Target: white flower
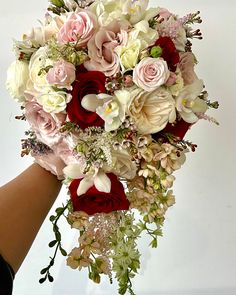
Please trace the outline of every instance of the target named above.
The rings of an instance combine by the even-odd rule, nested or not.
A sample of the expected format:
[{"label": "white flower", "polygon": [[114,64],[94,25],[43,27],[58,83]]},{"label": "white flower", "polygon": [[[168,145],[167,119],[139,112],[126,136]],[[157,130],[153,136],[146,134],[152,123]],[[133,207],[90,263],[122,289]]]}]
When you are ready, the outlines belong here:
[{"label": "white flower", "polygon": [[169,92],[162,87],[160,87],[154,91],[150,92],[146,92],[140,88],[136,89],[131,92],[131,96],[132,100],[128,107],[128,113],[134,120],[139,132],[143,134],[149,134],[158,132],[165,128],[168,122],[172,123],[176,120],[175,102],[170,92]]},{"label": "white flower", "polygon": [[198,121],[198,116],[194,113],[205,113],[208,108],[208,107],[205,101],[199,98],[199,96],[201,93],[203,89],[203,81],[198,79],[191,84],[184,87],[180,92],[180,93],[176,99],[176,108],[183,119],[185,121],[189,123],[194,123]]},{"label": "white flower", "polygon": [[13,62],[8,69],[7,74],[6,86],[11,96],[20,102],[24,102],[25,100],[24,91],[26,90],[27,86],[27,82],[29,78],[29,68],[28,63],[27,63],[23,61],[16,60],[18,61]]},{"label": "white flower", "polygon": [[65,167],[63,171],[66,177],[68,177],[72,179],[82,179],[79,186],[77,190],[77,195],[79,196],[84,194],[93,186],[95,186],[97,190],[101,192],[110,193],[111,189],[111,182],[109,178],[106,174],[105,172],[100,169],[95,170],[85,174],[83,172],[80,164],[71,164],[66,167]]},{"label": "white flower", "polygon": [[116,51],[120,59],[120,62],[123,70],[132,69],[135,67],[138,61],[139,53],[140,55],[142,45],[141,41],[138,39],[134,40],[129,40],[127,45],[125,46],[118,46],[116,49]]},{"label": "white flower", "polygon": [[127,179],[132,179],[136,176],[137,168],[136,164],[131,160],[131,157],[127,150],[121,149],[123,150],[113,150],[112,153],[112,168],[104,165],[103,168],[105,170],[108,172],[111,172],[121,177],[123,177]]},{"label": "white flower", "polygon": [[137,1],[129,0],[125,0],[123,4],[123,13],[127,15],[128,15],[128,20],[129,20],[131,24],[135,24],[140,21],[143,17],[146,11],[148,4],[149,0],[135,0]]},{"label": "white flower", "polygon": [[43,70],[49,66],[53,66],[54,62],[51,60],[47,58],[47,47],[42,47],[36,51],[32,56],[29,65],[29,72],[30,78],[33,83],[35,89],[39,91],[46,91],[44,90],[50,87],[50,86],[47,80],[47,72]]},{"label": "white flower", "polygon": [[37,102],[42,105],[45,112],[52,113],[59,113],[65,110],[67,105],[67,103],[69,103],[72,98],[73,97],[69,94],[65,92],[61,91],[56,92],[50,91],[52,92],[44,93],[42,94],[37,97],[36,98]]},{"label": "white flower", "polygon": [[108,132],[116,129],[124,122],[125,118],[125,114],[127,106],[130,101],[130,92],[126,90],[119,90],[114,92],[114,96],[106,94],[100,94],[96,95],[92,94],[91,95],[87,95],[83,98],[81,103],[83,107],[87,110],[92,112],[96,112],[105,122],[105,130]]}]

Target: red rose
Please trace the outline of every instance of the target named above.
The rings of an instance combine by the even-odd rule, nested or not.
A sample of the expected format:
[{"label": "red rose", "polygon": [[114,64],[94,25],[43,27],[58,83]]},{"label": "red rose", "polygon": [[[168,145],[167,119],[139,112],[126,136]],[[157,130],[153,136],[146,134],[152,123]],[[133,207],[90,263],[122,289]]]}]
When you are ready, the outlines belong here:
[{"label": "red rose", "polygon": [[155,46],[160,46],[162,50],[162,54],[161,56],[167,63],[171,71],[175,72],[176,68],[176,66],[179,62],[180,61],[180,57],[178,52],[173,42],[170,37],[161,37],[156,41]]},{"label": "red rose", "polygon": [[81,102],[84,96],[88,94],[97,94],[106,92],[105,83],[106,79],[105,75],[101,72],[97,71],[87,71],[84,66],[80,66],[77,71],[76,75],[76,79],[72,86],[73,86],[72,95],[72,99],[67,106],[67,113],[70,121],[75,123],[79,125],[83,129],[92,126],[100,126],[104,125],[104,121],[98,116],[96,112],[91,112],[86,110],[81,106]]},{"label": "red rose", "polygon": [[126,197],[122,183],[118,179],[116,175],[109,173],[107,175],[111,181],[111,189],[110,193],[106,193],[98,191],[94,186],[89,189],[86,193],[80,196],[77,195],[77,190],[80,183],[81,179],[73,180],[69,187],[70,195],[71,193],[71,198],[73,205],[74,211],[84,211],[89,215],[93,215],[97,213],[109,213],[113,211],[122,210],[129,210],[129,202]]}]

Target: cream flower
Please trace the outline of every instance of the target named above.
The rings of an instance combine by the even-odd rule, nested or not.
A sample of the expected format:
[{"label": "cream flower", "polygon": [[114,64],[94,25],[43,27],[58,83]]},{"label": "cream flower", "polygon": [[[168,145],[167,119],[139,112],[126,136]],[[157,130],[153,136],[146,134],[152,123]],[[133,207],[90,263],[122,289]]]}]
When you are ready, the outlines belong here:
[{"label": "cream flower", "polygon": [[47,72],[43,70],[49,66],[53,66],[54,62],[51,60],[47,58],[47,47],[42,47],[36,51],[32,56],[29,65],[29,72],[30,78],[33,83],[35,89],[40,92],[50,88],[50,86],[47,80]]},{"label": "cream flower", "polygon": [[59,113],[65,110],[68,102],[72,99],[72,96],[69,94],[65,92],[61,91],[56,92],[50,91],[52,92],[42,94],[35,98],[40,105],[42,105],[45,112],[52,113]]},{"label": "cream flower", "polygon": [[171,94],[160,86],[157,90],[150,92],[146,92],[141,89],[136,89],[132,91],[131,96],[132,100],[128,107],[128,113],[134,120],[139,132],[143,134],[147,134],[154,133],[158,132],[165,128],[168,122],[173,123],[176,118],[175,106],[175,102]]},{"label": "cream flower", "polygon": [[132,69],[135,67],[138,62],[139,55],[141,51],[142,45],[141,40],[137,39],[135,40],[130,40],[126,46],[119,46],[116,48],[116,52],[118,53],[120,60],[121,65],[123,70]]},{"label": "cream flower", "polygon": [[66,177],[70,178],[71,179],[82,179],[77,190],[77,195],[80,196],[84,194],[93,186],[95,186],[97,190],[101,192],[110,193],[111,189],[111,182],[109,178],[103,170],[99,169],[95,170],[96,171],[91,171],[86,174],[84,174],[83,170],[80,164],[75,163],[69,165],[65,167],[63,171]]},{"label": "cream flower", "polygon": [[203,81],[198,79],[193,83],[184,87],[176,99],[176,107],[180,115],[183,119],[185,121],[189,123],[194,123],[198,121],[198,116],[194,113],[205,113],[208,108],[206,101],[203,100],[198,97],[201,93],[203,89]]},{"label": "cream flower", "polygon": [[24,91],[26,90],[27,86],[27,82],[29,78],[29,68],[28,63],[27,63],[23,61],[18,61],[13,62],[8,69],[7,74],[6,86],[11,96],[17,100],[19,102],[24,102],[25,100]]},{"label": "cream flower", "polygon": [[92,94],[91,95],[87,95],[83,98],[81,103],[83,107],[87,110],[92,112],[96,112],[105,122],[105,130],[108,132],[116,129],[124,122],[126,110],[131,98],[130,96],[130,92],[126,90],[116,90],[113,96],[106,94],[100,94],[96,95]]},{"label": "cream flower", "polygon": [[121,177],[123,177],[127,179],[132,179],[136,176],[137,168],[136,164],[131,160],[131,156],[130,155],[126,150],[122,149],[123,150],[113,150],[112,153],[112,168],[108,166],[104,166],[103,168],[108,172],[111,172]]}]

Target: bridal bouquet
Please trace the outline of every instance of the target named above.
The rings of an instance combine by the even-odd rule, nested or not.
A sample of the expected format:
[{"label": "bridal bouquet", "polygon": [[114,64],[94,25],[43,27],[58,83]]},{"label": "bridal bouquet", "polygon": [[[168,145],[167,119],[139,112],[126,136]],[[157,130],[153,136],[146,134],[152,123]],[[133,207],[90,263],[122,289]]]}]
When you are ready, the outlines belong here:
[{"label": "bridal bouquet", "polygon": [[[137,247],[137,240],[144,231],[150,236],[150,247],[157,247],[157,238],[162,235],[162,229],[167,209],[176,202],[171,188],[175,179],[173,173],[183,165],[187,151],[195,151],[196,145],[183,139],[190,126],[203,119],[217,123],[215,119],[205,114],[208,109],[218,107],[218,102],[210,102],[202,80],[195,74],[196,57],[193,53],[191,39],[202,39],[200,30],[193,30],[191,26],[201,22],[198,11],[181,18],[164,8],[148,8],[148,0],[100,0],[90,1],[68,0],[51,0],[44,20],[39,27],[35,27],[19,41],[15,41],[16,60],[8,69],[7,86],[12,96],[20,103],[23,114],[16,118],[29,121],[30,129],[26,133],[26,138],[22,140],[22,155],[31,154],[39,164],[56,175],[68,186],[69,200],[50,217],[56,238],[48,244],[55,252],[48,266],[41,271],[41,284],[46,280],[54,281],[50,271],[58,251],[67,257],[67,264],[74,269],[87,268],[90,279],[99,284],[102,273],[107,275],[112,283],[113,273],[119,284],[119,294],[134,293],[131,280],[140,269],[140,254]],[[62,237],[58,224],[59,217],[65,217],[71,227],[78,230],[78,245],[68,253],[62,247]]]}]

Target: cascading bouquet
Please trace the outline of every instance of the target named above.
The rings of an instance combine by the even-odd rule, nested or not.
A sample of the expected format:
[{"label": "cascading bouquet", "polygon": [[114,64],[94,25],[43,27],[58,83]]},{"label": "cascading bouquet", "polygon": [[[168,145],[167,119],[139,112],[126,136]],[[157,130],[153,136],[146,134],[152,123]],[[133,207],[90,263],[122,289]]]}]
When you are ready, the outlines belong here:
[{"label": "cascading bouquet", "polygon": [[72,228],[78,229],[78,244],[68,255],[67,264],[74,269],[87,268],[91,280],[99,284],[101,274],[108,275],[111,281],[114,272],[119,285],[119,294],[124,294],[128,291],[133,294],[131,279],[140,267],[140,254],[137,248],[137,240],[144,231],[151,237],[150,246],[157,247],[157,237],[162,235],[162,228],[167,209],[176,202],[171,188],[174,180],[173,172],[181,167],[185,160],[185,154],[190,150],[195,150],[196,145],[183,139],[190,126],[203,119],[217,123],[215,119],[205,114],[208,109],[218,107],[218,102],[210,102],[202,80],[197,77],[194,68],[197,61],[192,51],[191,38],[202,39],[200,30],[192,30],[191,25],[201,22],[198,11],[181,18],[163,8],[148,8],[148,0],[101,0],[89,1],[67,0],[52,0],[40,27],[35,27],[19,41],[15,41],[15,50],[17,59],[8,70],[7,86],[11,94],[21,105],[23,113],[18,119],[27,120],[32,128],[26,132],[27,138],[22,140],[22,155],[31,154],[39,164],[58,176],[68,187],[70,198],[66,204],[56,210],[56,214],[50,217],[56,238],[48,244],[56,249],[48,266],[41,271],[42,276],[41,283],[47,279],[53,281],[50,271],[58,251],[67,257],[67,253],[62,246],[62,239],[58,224],[59,218],[64,215]]}]

